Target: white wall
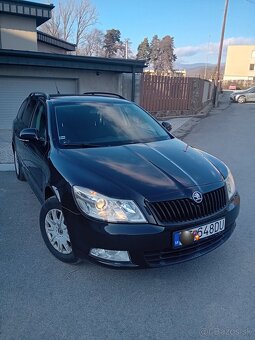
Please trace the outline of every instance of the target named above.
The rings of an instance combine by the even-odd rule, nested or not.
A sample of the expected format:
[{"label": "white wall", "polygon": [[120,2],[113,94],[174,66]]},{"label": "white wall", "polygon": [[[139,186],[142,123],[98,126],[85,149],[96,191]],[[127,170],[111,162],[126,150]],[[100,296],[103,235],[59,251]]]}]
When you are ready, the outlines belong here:
[{"label": "white wall", "polygon": [[35,18],[31,18],[11,15],[0,14],[0,32],[1,36],[0,38],[1,44],[1,48],[6,49],[20,50],[31,51],[37,51],[37,41],[36,22]]}]

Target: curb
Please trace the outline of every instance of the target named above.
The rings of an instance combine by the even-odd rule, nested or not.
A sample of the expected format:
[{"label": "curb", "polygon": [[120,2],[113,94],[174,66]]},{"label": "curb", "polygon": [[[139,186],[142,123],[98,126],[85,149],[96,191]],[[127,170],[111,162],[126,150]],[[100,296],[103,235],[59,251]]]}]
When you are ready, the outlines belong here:
[{"label": "curb", "polygon": [[8,163],[4,164],[0,164],[0,171],[15,171],[15,168],[13,163]]}]

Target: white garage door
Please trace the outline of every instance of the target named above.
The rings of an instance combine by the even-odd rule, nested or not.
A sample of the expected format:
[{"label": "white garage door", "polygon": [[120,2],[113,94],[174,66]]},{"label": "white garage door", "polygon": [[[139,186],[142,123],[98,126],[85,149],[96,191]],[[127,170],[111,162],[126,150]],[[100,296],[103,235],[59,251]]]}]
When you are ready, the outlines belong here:
[{"label": "white garage door", "polygon": [[12,122],[16,115],[21,104],[26,97],[32,92],[44,92],[49,94],[53,93],[57,93],[56,86],[57,85],[59,92],[65,94],[76,94],[76,79],[58,79],[38,78],[8,77],[0,77],[0,129],[11,129],[12,125]]}]

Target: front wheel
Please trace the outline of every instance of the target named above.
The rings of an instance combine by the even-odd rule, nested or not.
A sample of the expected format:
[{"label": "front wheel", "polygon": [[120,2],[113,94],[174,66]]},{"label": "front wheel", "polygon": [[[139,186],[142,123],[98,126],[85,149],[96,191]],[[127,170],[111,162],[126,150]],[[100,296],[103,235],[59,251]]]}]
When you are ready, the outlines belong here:
[{"label": "front wheel", "polygon": [[241,103],[245,103],[246,99],[244,96],[241,96],[237,99],[238,103],[243,104]]},{"label": "front wheel", "polygon": [[50,251],[55,257],[61,261],[68,263],[78,263],[79,259],[74,255],[67,227],[65,223],[61,205],[56,197],[49,197],[44,204],[41,209],[40,216],[40,227],[42,236],[46,245]]}]

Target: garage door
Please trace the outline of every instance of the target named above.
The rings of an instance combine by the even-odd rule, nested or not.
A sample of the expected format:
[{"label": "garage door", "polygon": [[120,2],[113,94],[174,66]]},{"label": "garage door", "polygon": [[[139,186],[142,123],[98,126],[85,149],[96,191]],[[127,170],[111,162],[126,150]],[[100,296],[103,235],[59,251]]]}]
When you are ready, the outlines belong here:
[{"label": "garage door", "polygon": [[56,86],[57,85],[59,92],[65,94],[69,94],[76,93],[76,79],[54,79],[42,78],[4,77],[0,77],[0,129],[11,129],[12,123],[23,100],[32,92],[57,93]]}]

